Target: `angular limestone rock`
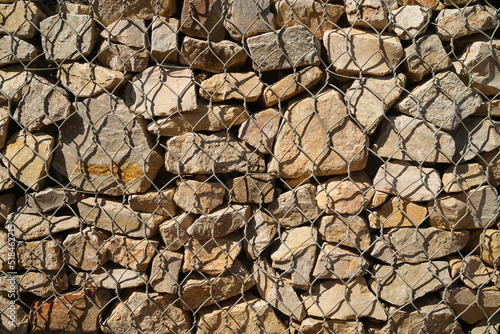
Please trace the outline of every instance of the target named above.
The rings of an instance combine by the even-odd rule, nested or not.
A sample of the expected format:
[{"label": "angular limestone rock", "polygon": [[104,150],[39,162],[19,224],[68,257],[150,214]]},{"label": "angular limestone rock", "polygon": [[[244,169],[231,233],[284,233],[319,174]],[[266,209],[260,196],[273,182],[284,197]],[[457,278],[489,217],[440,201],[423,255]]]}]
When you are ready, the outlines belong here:
[{"label": "angular limestone rock", "polygon": [[119,235],[115,235],[108,240],[105,248],[107,251],[107,256],[108,260],[117,263],[124,267],[137,271],[145,271],[156,254],[159,243],[158,241],[142,239],[140,240],[129,238]]},{"label": "angular limestone rock", "polygon": [[[0,149],[3,147],[8,137],[8,130],[10,119],[10,115],[9,108],[7,107],[0,107]],[[1,99],[1,93],[0,95],[0,101]]]},{"label": "angular limestone rock", "polygon": [[147,50],[143,48],[137,50],[124,45],[112,43],[113,42],[103,41],[99,48],[97,58],[99,63],[116,71],[122,72],[126,71],[135,72],[141,72],[147,68],[149,59],[149,54]]},{"label": "angular limestone rock", "polygon": [[352,321],[335,320],[327,319],[319,319],[308,317],[303,320],[300,324],[299,333],[308,334],[328,334],[332,332],[335,333],[359,333],[364,334],[366,333],[365,328],[362,322]]},{"label": "angular limestone rock", "polygon": [[469,161],[481,153],[488,152],[500,147],[500,122],[485,118],[475,117],[470,117],[463,122],[464,124],[458,127],[456,131],[452,134],[456,143],[456,153],[454,159],[458,162]]},{"label": "angular limestone rock", "polygon": [[440,2],[439,0],[397,0],[398,5],[402,6],[417,5],[422,7],[425,9],[437,9]]},{"label": "angular limestone rock", "polygon": [[[499,150],[495,148],[495,150],[478,155],[475,159],[483,166],[484,170],[488,173],[489,177],[489,182],[494,186],[500,185],[500,157]],[[1,181],[1,176],[0,179]]]},{"label": "angular limestone rock", "polygon": [[76,286],[83,286],[108,289],[112,290],[133,288],[145,285],[148,281],[148,275],[142,272],[138,272],[133,270],[120,267],[116,265],[112,265],[96,270],[91,273],[85,272],[76,273],[72,272],[69,276],[70,284]]},{"label": "angular limestone rock", "polygon": [[490,279],[489,274],[487,268],[484,264],[479,256],[475,255],[469,255],[463,259],[462,266],[460,272],[460,277],[463,282],[471,289],[477,289],[484,285],[488,283]]},{"label": "angular limestone rock", "polygon": [[387,241],[380,237],[379,237],[374,240],[370,249],[369,254],[375,258],[383,262],[391,265],[401,263],[397,258],[396,254],[394,250]]},{"label": "angular limestone rock", "polygon": [[182,209],[187,212],[195,214],[201,214],[205,215],[210,213],[217,207],[223,203],[225,192],[226,194],[226,189],[223,184],[216,182],[201,182],[194,180],[184,180],[179,183],[176,190],[173,198],[176,204]]},{"label": "angular limestone rock", "polygon": [[192,80],[193,74],[192,69],[171,65],[166,66],[157,66],[149,68],[134,77],[125,89],[125,102],[134,113],[148,119],[158,116],[168,116],[177,112],[187,112],[194,111],[198,108],[194,81]]},{"label": "angular limestone rock", "polygon": [[332,216],[323,216],[319,222],[318,231],[319,237],[328,242],[337,243],[343,246],[354,248],[361,250],[369,249],[371,237],[367,222],[363,217],[356,215],[357,216],[345,215],[334,215]]},{"label": "angular limestone rock", "polygon": [[249,119],[242,123],[239,129],[238,138],[253,147],[254,147],[260,152],[264,154],[272,152],[273,144],[279,128],[282,116],[278,109],[274,108],[269,108],[250,115]]},{"label": "angular limestone rock", "polygon": [[441,10],[436,18],[436,33],[442,40],[447,41],[453,38],[455,39],[472,34],[481,32],[495,28],[498,24],[498,20],[495,15],[495,10],[493,7],[480,5],[475,5],[462,8],[448,8]]},{"label": "angular limestone rock", "polygon": [[154,143],[146,129],[147,124],[145,120],[134,115],[120,98],[104,94],[96,98],[90,98],[76,103],[75,108],[77,112],[72,114],[59,128],[61,139],[55,153],[54,168],[71,182],[73,186],[85,190],[111,195],[131,194],[146,191],[150,186],[163,162],[162,158],[154,147]]},{"label": "angular limestone rock", "polygon": [[183,213],[171,219],[166,221],[162,223],[159,227],[159,232],[166,246],[166,250],[173,251],[180,249],[189,239],[189,235],[186,230],[191,226],[194,221],[194,215],[185,213]]},{"label": "angular limestone rock", "polygon": [[467,287],[454,287],[444,291],[443,298],[447,304],[451,307],[456,315],[462,320],[469,324],[473,324],[498,312],[498,301],[500,297],[500,290],[494,287],[484,287],[479,290],[472,290]]},{"label": "angular limestone rock", "polygon": [[389,194],[375,190],[375,192],[372,198],[372,200],[368,205],[367,207],[370,209],[376,208],[383,204],[387,199],[389,196]]},{"label": "angular limestone rock", "polygon": [[54,144],[54,137],[39,131],[33,132],[21,131],[12,135],[1,152],[3,154],[2,161],[5,166],[7,166],[12,177],[26,186],[36,191],[41,189],[47,176],[52,160],[52,151]]},{"label": "angular limestone rock", "polygon": [[[23,334],[28,333],[29,325],[30,327],[28,314],[23,307],[16,303],[12,304],[10,299],[0,296],[0,307],[4,310],[12,310],[12,313],[5,311],[0,315],[0,329],[6,333],[13,334]],[[14,319],[13,323],[12,321],[11,315],[12,315]]]},{"label": "angular limestone rock", "polygon": [[343,279],[345,280],[365,274],[370,264],[366,259],[359,255],[359,253],[353,250],[342,248],[334,244],[324,243],[322,246],[315,266],[312,275],[318,279]]},{"label": "angular limestone rock", "polygon": [[446,169],[443,175],[442,179],[444,186],[444,190],[449,193],[454,192],[459,192],[464,191],[476,186],[482,185],[487,183],[488,179],[487,175],[482,166],[478,163],[469,163],[465,164],[461,164],[456,166],[451,166]]},{"label": "angular limestone rock", "polygon": [[391,11],[391,16],[392,28],[399,38],[405,40],[409,40],[420,35],[424,34],[430,21],[430,16],[431,12],[420,6],[404,6]]},{"label": "angular limestone rock", "polygon": [[[80,221],[78,217],[70,216],[49,216],[45,217],[39,214],[13,213],[7,217],[7,224],[11,225],[12,232],[16,238],[23,240],[32,240],[42,238],[59,232],[81,227],[80,226]],[[6,201],[5,195],[0,197],[4,204]]]},{"label": "angular limestone rock", "polygon": [[21,39],[16,37],[6,36],[2,36],[0,39],[0,66],[16,63],[23,62],[27,62],[32,60],[39,54],[35,46]]},{"label": "angular limestone rock", "polygon": [[177,63],[178,48],[177,46],[178,40],[178,35],[180,24],[179,20],[174,18],[155,17],[152,24],[151,41],[151,59],[157,62],[162,63],[166,62],[171,63]]},{"label": "angular limestone rock", "polygon": [[0,164],[0,192],[13,188],[15,185],[15,184],[12,178],[10,177],[8,169],[4,167]]},{"label": "angular limestone rock", "polygon": [[[10,194],[0,195],[0,224],[4,224],[8,218],[10,220],[9,214],[14,210],[16,198],[15,194]],[[12,229],[12,226],[9,226],[10,229]],[[6,224],[10,224],[12,223],[8,223]]]},{"label": "angular limestone rock", "polygon": [[220,102],[232,99],[242,100],[248,102],[254,102],[258,100],[262,93],[264,85],[253,71],[246,73],[227,73],[217,74],[201,82],[199,90],[199,95],[205,99],[216,102]]},{"label": "angular limestone rock", "polygon": [[251,2],[244,0],[229,0],[228,5],[227,14],[224,21],[224,25],[227,30],[233,39],[240,41],[240,40],[259,34],[271,31],[275,28],[275,22],[274,15],[271,11],[271,6],[272,0],[260,0]]},{"label": "angular limestone rock", "polygon": [[344,97],[345,102],[348,108],[349,114],[354,116],[358,123],[365,129],[367,134],[373,134],[387,110],[392,107],[403,91],[406,82],[406,78],[404,74],[399,74],[395,77],[389,76],[379,78],[377,77],[365,77],[361,79],[355,80],[351,86],[347,91]]},{"label": "angular limestone rock", "polygon": [[42,39],[42,45],[46,59],[55,62],[59,62],[79,59],[90,54],[97,38],[96,25],[89,15],[65,14],[61,14],[48,17],[40,22],[40,28]]},{"label": "angular limestone rock", "polygon": [[346,5],[347,19],[351,25],[372,28],[380,30],[384,29],[389,23],[388,15],[390,10],[390,3],[382,0],[346,0]]},{"label": "angular limestone rock", "polygon": [[229,191],[228,200],[237,203],[267,204],[273,202],[275,198],[275,186],[274,188],[275,178],[267,174],[250,174],[245,176],[237,177],[229,181],[227,185]]},{"label": "angular limestone rock", "polygon": [[320,43],[306,27],[300,26],[294,26],[292,27],[283,29],[276,32],[270,32],[248,38],[247,43],[254,70],[259,71],[267,71],[280,69],[295,68],[310,65],[318,65],[320,61]]},{"label": "angular limestone rock", "polygon": [[25,85],[30,79],[32,75],[30,72],[24,70],[24,68],[20,65],[11,66],[5,67],[0,68],[0,104],[7,104],[9,100],[13,102],[19,102],[22,96],[22,90]]},{"label": "angular limestone rock", "polygon": [[328,54],[328,63],[332,64],[332,70],[342,75],[357,75],[360,73],[368,75],[383,76],[387,74],[392,73],[403,56],[403,48],[398,38],[387,33],[376,34],[356,28],[345,30],[337,29],[325,32],[323,40]]},{"label": "angular limestone rock", "polygon": [[46,17],[42,10],[34,2],[14,1],[6,1],[9,2],[15,2],[10,4],[0,4],[0,13],[2,13],[0,20],[0,26],[2,26],[0,33],[0,35],[14,35],[21,38],[31,39],[38,31],[40,21]]},{"label": "angular limestone rock", "polygon": [[278,229],[278,224],[274,219],[262,211],[260,210],[256,210],[248,222],[244,231],[243,246],[248,258],[255,260],[271,243],[273,241]]},{"label": "angular limestone rock", "polygon": [[[30,271],[25,273],[15,276],[15,281],[21,294],[31,293],[39,297],[48,298],[57,293],[61,293],[68,288],[68,277],[65,272],[60,273],[54,272],[44,272]],[[0,282],[0,291],[4,292],[8,292],[10,287],[10,282],[8,277],[1,277]]]},{"label": "angular limestone rock", "polygon": [[85,270],[92,270],[97,269],[106,262],[108,258],[107,249],[107,241],[110,236],[110,234],[94,228],[88,227],[81,231],[69,234],[67,236],[63,243],[65,259],[67,263],[75,267]]},{"label": "angular limestone rock", "polygon": [[151,272],[149,283],[155,292],[162,292],[170,294],[177,294],[179,285],[178,282],[179,274],[183,258],[182,254],[175,252],[171,252],[167,250],[161,250],[160,253],[155,256],[152,263]]},{"label": "angular limestone rock", "polygon": [[96,0],[92,7],[93,12],[97,21],[104,25],[108,25],[124,17],[128,19],[138,19],[149,20],[156,16],[156,15],[166,17],[172,16],[176,10],[176,2],[173,0],[129,0],[125,3],[120,3],[113,0]]},{"label": "angular limestone rock", "polygon": [[400,196],[405,199],[416,202],[432,200],[438,193],[441,188],[441,179],[439,174],[435,169],[431,168],[412,166],[409,162],[403,161],[390,161],[380,167],[373,181],[375,189],[384,192]]},{"label": "angular limestone rock", "polygon": [[18,265],[27,270],[39,270],[43,271],[48,270],[59,270],[63,265],[63,258],[61,249],[62,244],[59,239],[54,240],[43,240],[23,242],[17,242],[17,257]]},{"label": "angular limestone rock", "polygon": [[238,171],[243,173],[252,172],[263,172],[265,168],[265,162],[261,153],[256,152],[243,142],[238,141],[232,134],[225,131],[220,131],[210,135],[191,133],[170,138],[167,142],[167,151],[165,159],[165,166],[167,171],[177,174],[200,174],[225,173],[234,171]]},{"label": "angular limestone rock", "polygon": [[486,229],[484,233],[480,238],[480,256],[483,262],[492,267],[498,267],[500,264],[500,231],[493,229]]},{"label": "angular limestone rock", "polygon": [[219,0],[184,0],[181,16],[181,31],[186,35],[203,39],[208,39],[212,41],[219,42],[225,38],[225,29],[223,24],[224,20],[222,19],[225,14],[223,11],[223,1]]},{"label": "angular limestone rock", "polygon": [[342,95],[334,90],[328,90],[312,98],[297,99],[290,103],[284,115],[281,127],[274,146],[274,156],[268,167],[268,172],[276,172],[283,178],[298,178],[309,176],[313,174],[317,176],[347,173],[348,166],[351,172],[365,168],[368,155],[367,151],[368,139],[358,127],[347,116],[347,109],[342,100]]},{"label": "angular limestone rock", "polygon": [[420,162],[428,162],[449,163],[453,160],[456,150],[455,140],[450,134],[439,130],[433,125],[424,121],[404,115],[397,115],[395,116],[389,116],[382,121],[372,147],[375,153],[382,157]]},{"label": "angular limestone rock", "polygon": [[251,216],[251,210],[250,206],[234,204],[231,204],[209,214],[205,214],[196,219],[191,226],[187,229],[187,233],[198,240],[203,240],[213,238],[217,238],[225,236],[234,231],[246,225]]},{"label": "angular limestone rock", "polygon": [[47,188],[41,191],[27,194],[19,199],[17,203],[17,212],[36,214],[42,212],[47,212],[63,208],[77,203],[86,196],[82,193],[69,188]]},{"label": "angular limestone rock", "polygon": [[391,200],[372,210],[368,216],[371,228],[379,229],[383,226],[384,228],[403,227],[411,227],[418,226],[424,222],[427,218],[428,211],[427,207],[396,196],[391,198]]},{"label": "angular limestone rock", "polygon": [[109,25],[101,32],[101,36],[105,39],[131,47],[139,48],[146,47],[150,47],[149,39],[146,26],[144,20],[137,20],[123,19],[115,22]]},{"label": "angular limestone rock", "polygon": [[153,213],[168,217],[175,215],[177,211],[177,207],[174,201],[175,188],[171,188],[158,191],[150,191],[140,194],[134,194],[129,196],[129,205],[131,209],[135,211]]}]

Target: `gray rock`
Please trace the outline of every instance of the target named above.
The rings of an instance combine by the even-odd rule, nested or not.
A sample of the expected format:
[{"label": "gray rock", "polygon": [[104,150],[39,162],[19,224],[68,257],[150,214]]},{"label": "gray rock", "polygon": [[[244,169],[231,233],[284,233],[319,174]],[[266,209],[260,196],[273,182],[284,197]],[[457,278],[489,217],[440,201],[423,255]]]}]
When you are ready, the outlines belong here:
[{"label": "gray rock", "polygon": [[380,30],[384,29],[389,23],[388,15],[390,10],[390,3],[382,0],[346,0],[346,7],[347,19],[352,26],[356,26],[367,27],[372,29],[374,28]]},{"label": "gray rock", "polygon": [[397,9],[391,11],[391,17],[392,29],[400,39],[409,40],[420,35],[424,34],[430,21],[430,13],[426,9],[421,6],[416,5],[414,6],[403,6]]},{"label": "gray rock", "polygon": [[155,17],[152,24],[151,41],[151,59],[159,63],[176,63],[178,54],[178,35],[180,24],[179,19],[171,18]]},{"label": "gray rock", "polygon": [[271,31],[275,28],[275,22],[274,15],[271,11],[271,0],[245,1],[247,0],[229,0],[227,6],[227,14],[224,20],[224,25],[227,30],[233,39],[240,41],[240,40],[259,34]]},{"label": "gray rock", "polygon": [[490,282],[490,276],[487,268],[479,256],[475,255],[469,255],[463,259],[462,264],[460,272],[460,277],[462,281],[466,285],[471,289],[478,289]]},{"label": "gray rock", "polygon": [[149,283],[155,292],[162,292],[170,294],[177,294],[179,285],[178,281],[183,255],[179,253],[166,250],[161,250],[159,254],[155,256],[152,263],[151,272]]},{"label": "gray rock", "polygon": [[113,42],[103,41],[99,48],[97,56],[98,62],[103,65],[110,68],[115,71],[123,72],[127,71],[134,72],[141,72],[147,68],[149,59],[149,54],[146,48],[137,50],[124,45],[112,43]]},{"label": "gray rock", "polygon": [[0,66],[16,63],[23,62],[27,62],[33,60],[38,54],[38,52],[34,45],[19,38],[11,36],[2,36],[0,39]]},{"label": "gray rock", "polygon": [[462,163],[462,162],[470,160],[482,153],[492,151],[500,146],[500,122],[485,118],[471,117],[465,120],[462,125],[452,134],[455,140],[457,150],[454,158],[456,162]]},{"label": "gray rock", "polygon": [[150,45],[149,39],[146,26],[144,20],[137,20],[123,19],[115,22],[109,25],[101,32],[101,36],[105,39],[131,47],[140,48],[145,47],[149,47]]}]

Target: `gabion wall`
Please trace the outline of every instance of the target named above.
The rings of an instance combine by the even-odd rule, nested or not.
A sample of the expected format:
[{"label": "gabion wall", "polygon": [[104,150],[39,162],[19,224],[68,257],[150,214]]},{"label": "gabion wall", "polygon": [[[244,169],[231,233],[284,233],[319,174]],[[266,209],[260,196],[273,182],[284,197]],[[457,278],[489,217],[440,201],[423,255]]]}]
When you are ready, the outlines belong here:
[{"label": "gabion wall", "polygon": [[498,186],[500,182],[500,39],[498,2],[466,0],[131,0],[30,1],[0,0],[0,333],[402,333],[498,333],[500,324],[500,246]]}]

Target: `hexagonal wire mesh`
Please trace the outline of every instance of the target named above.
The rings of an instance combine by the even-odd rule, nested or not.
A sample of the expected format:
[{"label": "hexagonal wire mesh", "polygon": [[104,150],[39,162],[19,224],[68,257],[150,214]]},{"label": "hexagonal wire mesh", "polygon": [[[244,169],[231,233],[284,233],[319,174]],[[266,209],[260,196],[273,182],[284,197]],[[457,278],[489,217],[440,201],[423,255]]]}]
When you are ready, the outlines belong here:
[{"label": "hexagonal wire mesh", "polygon": [[500,246],[498,186],[500,182],[500,43],[498,2],[481,0],[121,0],[0,0],[0,292],[0,333],[494,333],[500,332]]}]

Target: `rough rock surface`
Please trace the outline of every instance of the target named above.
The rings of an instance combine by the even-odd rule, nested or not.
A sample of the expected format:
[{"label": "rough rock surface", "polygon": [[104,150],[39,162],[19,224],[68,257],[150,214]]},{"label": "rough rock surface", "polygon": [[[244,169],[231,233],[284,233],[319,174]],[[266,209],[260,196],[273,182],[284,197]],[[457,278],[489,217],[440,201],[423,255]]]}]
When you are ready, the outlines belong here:
[{"label": "rough rock surface", "polygon": [[346,6],[347,18],[351,25],[365,27],[374,28],[380,30],[384,29],[389,23],[388,15],[390,10],[390,5],[388,2],[381,0],[346,0]]},{"label": "rough rock surface", "polygon": [[249,72],[245,73],[225,73],[217,74],[201,82],[198,95],[207,100],[216,102],[220,102],[232,99],[242,100],[248,102],[254,102],[258,100],[262,93],[264,85],[259,78],[254,72]]},{"label": "rough rock surface", "polygon": [[427,10],[420,6],[403,6],[397,9],[393,10],[391,16],[393,25],[392,27],[394,31],[400,39],[405,40],[409,40],[420,35],[424,34],[430,21],[430,14]]},{"label": "rough rock surface", "polygon": [[316,279],[350,279],[365,274],[370,264],[368,261],[361,256],[354,250],[343,248],[333,244],[325,243],[324,242],[319,253],[317,261],[312,274]]},{"label": "rough rock surface", "polygon": [[217,182],[201,182],[194,180],[184,180],[179,183],[176,189],[173,199],[178,206],[186,212],[205,215],[210,213],[217,207],[223,203],[224,196],[226,189],[223,185]]},{"label": "rough rock surface", "polygon": [[189,237],[187,230],[192,224],[194,221],[194,215],[183,213],[163,222],[159,227],[159,232],[166,246],[167,250],[174,251],[179,249],[188,241]]},{"label": "rough rock surface", "polygon": [[267,204],[273,202],[275,198],[275,190],[274,186],[275,182],[275,178],[266,174],[249,174],[249,175],[233,178],[227,185],[229,192],[228,199],[235,203]]},{"label": "rough rock surface", "polygon": [[481,164],[477,163],[469,163],[465,164],[461,164],[456,166],[451,166],[446,169],[443,175],[442,179],[445,191],[449,193],[454,192],[459,192],[470,189],[470,188],[484,184],[487,182],[488,178]]},{"label": "rough rock surface", "polygon": [[108,241],[106,247],[108,260],[118,264],[129,269],[141,272],[146,270],[156,253],[159,242],[154,240],[137,239],[129,238],[122,236],[116,235]]},{"label": "rough rock surface", "polygon": [[63,266],[63,258],[61,248],[61,240],[42,240],[36,241],[18,242],[17,249],[17,257],[18,265],[27,270],[40,270],[42,271],[47,270],[51,271],[58,270]]},{"label": "rough rock surface", "polygon": [[500,147],[500,122],[485,118],[471,117],[464,121],[462,126],[458,127],[456,131],[453,134],[456,144],[456,153],[453,159],[458,162],[468,161],[475,157],[479,154],[485,152],[489,152],[499,147]]},{"label": "rough rock surface", "polygon": [[223,12],[223,2],[220,0],[184,0],[182,9],[181,18],[182,25],[180,30],[186,35],[203,39],[208,39],[212,41],[219,42],[224,39],[225,33],[225,29],[223,24],[224,20],[221,19]]},{"label": "rough rock surface", "polygon": [[275,27],[275,20],[274,15],[271,11],[271,6],[272,0],[261,0],[249,2],[245,0],[229,0],[226,18],[224,21],[224,26],[227,30],[233,39],[240,41],[244,38],[246,38],[273,30]]},{"label": "rough rock surface", "polygon": [[38,54],[38,52],[34,45],[19,38],[10,36],[2,36],[0,39],[0,66],[21,62],[27,62],[33,60]]},{"label": "rough rock surface", "polygon": [[251,218],[248,222],[244,231],[243,248],[247,255],[252,259],[256,259],[271,243],[273,241],[278,229],[278,224],[274,219],[264,212],[260,210],[254,212]]},{"label": "rough rock surface", "polygon": [[96,0],[92,7],[93,12],[98,21],[105,25],[108,25],[120,19],[124,14],[127,18],[134,19],[150,20],[157,15],[165,17],[172,16],[176,10],[176,2],[173,0],[128,0],[125,4],[110,0]]},{"label": "rough rock surface", "polygon": [[64,246],[65,258],[66,262],[74,267],[86,270],[92,270],[98,268],[106,262],[108,258],[106,242],[110,236],[109,233],[90,227],[88,227],[80,231],[68,235],[62,244]]},{"label": "rough rock surface", "polygon": [[178,282],[179,275],[181,268],[181,264],[183,259],[183,255],[179,253],[166,250],[162,250],[154,257],[151,268],[151,275],[149,283],[155,292],[162,292],[170,294],[177,294],[179,285]]},{"label": "rough rock surface", "polygon": [[321,238],[328,242],[337,243],[343,246],[354,248],[362,250],[366,250],[370,245],[370,231],[367,223],[365,219],[358,215],[354,216],[347,215],[343,216],[339,215],[334,215],[332,216],[323,216],[319,222],[318,227],[318,233]]},{"label": "rough rock surface", "polygon": [[494,29],[498,22],[498,21],[495,15],[495,10],[493,7],[480,5],[474,5],[472,6],[467,6],[462,9],[458,8],[448,8],[441,10],[436,19],[436,32],[442,40],[447,41],[452,38],[456,39],[468,35],[487,30]]},{"label": "rough rock surface", "polygon": [[[23,240],[32,240],[37,239],[58,233],[64,231],[81,227],[80,226],[80,221],[77,217],[71,216],[49,216],[45,217],[37,214],[13,213],[7,217],[7,223],[12,225],[11,229],[16,238]],[[7,194],[0,197],[3,203],[1,204],[5,206],[8,202]]]},{"label": "rough rock surface", "polygon": [[443,293],[443,298],[446,302],[453,309],[454,313],[458,315],[460,319],[469,324],[473,324],[496,313],[498,309],[498,300],[500,297],[500,291],[495,287],[485,287],[479,290],[473,290],[466,287],[455,287],[450,289],[449,289]]},{"label": "rough rock surface", "polygon": [[64,208],[66,206],[72,205],[77,203],[81,200],[86,197],[84,194],[73,189],[69,188],[54,188],[50,187],[38,192],[30,193],[18,199],[17,204],[17,212],[36,214],[40,212],[49,212],[55,210]]},{"label": "rough rock surface", "polygon": [[278,132],[282,116],[278,109],[274,108],[269,108],[251,115],[240,127],[238,134],[238,138],[256,149],[263,154],[270,153],[273,151],[273,143]]},{"label": "rough rock surface", "polygon": [[101,32],[101,36],[105,39],[131,47],[137,48],[146,47],[150,46],[149,38],[147,33],[147,29],[144,20],[130,20],[119,20],[109,25]]},{"label": "rough rock surface", "polygon": [[187,233],[198,240],[203,240],[213,238],[217,238],[225,236],[234,231],[246,225],[251,215],[251,211],[250,206],[234,204],[232,204],[226,207],[223,207],[209,214],[204,215],[195,220],[191,226],[187,229]]},{"label": "rough rock surface", "polygon": [[141,194],[133,194],[129,196],[129,205],[132,210],[142,212],[153,213],[168,217],[174,216],[177,211],[177,207],[174,201],[175,188],[168,188],[163,190],[157,191],[152,190]]},{"label": "rough rock surface", "polygon": [[100,64],[110,68],[115,71],[123,72],[125,71],[136,72],[140,72],[146,69],[147,65],[148,65],[149,55],[146,49],[136,50],[125,45],[113,43],[104,40],[99,49],[97,58]]},{"label": "rough rock surface", "polygon": [[378,229],[382,226],[385,228],[402,227],[415,227],[420,225],[427,219],[428,211],[427,207],[425,205],[417,204],[403,198],[395,196],[391,198],[391,200],[372,210],[369,216],[370,227]]},{"label": "rough rock surface", "polygon": [[0,21],[1,28],[0,35],[10,35],[12,34],[18,37],[28,39],[33,38],[38,31],[40,21],[46,17],[45,15],[38,5],[32,2],[14,1],[6,1],[14,3],[3,3],[4,1],[0,5],[0,11],[2,14]]},{"label": "rough rock surface", "polygon": [[178,34],[180,23],[178,19],[172,18],[155,17],[152,24],[151,41],[151,59],[161,63],[167,62],[168,63],[176,63],[178,54],[177,46],[178,40]]}]

